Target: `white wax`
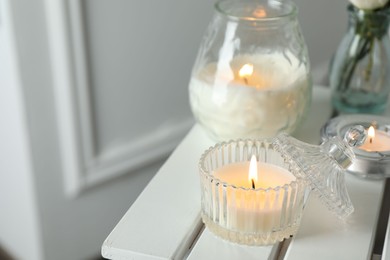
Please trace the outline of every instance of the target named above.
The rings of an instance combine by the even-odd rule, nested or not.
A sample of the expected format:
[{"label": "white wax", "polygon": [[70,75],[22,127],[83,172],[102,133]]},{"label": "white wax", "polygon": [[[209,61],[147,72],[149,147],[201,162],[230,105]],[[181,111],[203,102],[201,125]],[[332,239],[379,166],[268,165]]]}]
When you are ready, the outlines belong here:
[{"label": "white wax", "polygon": [[383,131],[379,130],[375,130],[375,136],[373,137],[368,137],[363,145],[358,148],[369,152],[377,152],[390,151],[390,135],[387,133]]},{"label": "white wax", "polygon": [[[193,113],[200,123],[210,131],[217,140],[225,140],[239,138],[272,137],[282,130],[290,133],[296,128],[305,111],[311,99],[311,83],[305,67],[290,53],[284,54],[265,54],[238,56],[233,59],[228,66],[221,66],[215,63],[206,64],[200,71],[193,73],[189,86],[190,102]],[[253,75],[247,77],[247,86],[243,79],[238,76],[239,69],[246,63],[253,64],[254,70]]]},{"label": "white wax", "polygon": [[[220,221],[225,220],[226,227],[232,230],[244,232],[270,232],[281,220],[282,209],[284,194],[280,190],[280,197],[275,197],[275,193],[265,192],[264,189],[278,187],[290,183],[296,179],[292,174],[285,169],[274,165],[263,163],[258,163],[258,172],[259,180],[255,183],[256,189],[254,190],[232,189],[228,187],[226,197],[226,216],[223,210],[220,211]],[[237,187],[252,189],[251,182],[248,178],[249,162],[237,163],[227,165],[217,170],[214,174],[215,177],[224,182]],[[224,202],[220,200],[221,203],[220,208]],[[288,199],[291,194],[287,194]],[[260,188],[264,190],[255,190]],[[217,195],[221,197],[222,193]]]}]

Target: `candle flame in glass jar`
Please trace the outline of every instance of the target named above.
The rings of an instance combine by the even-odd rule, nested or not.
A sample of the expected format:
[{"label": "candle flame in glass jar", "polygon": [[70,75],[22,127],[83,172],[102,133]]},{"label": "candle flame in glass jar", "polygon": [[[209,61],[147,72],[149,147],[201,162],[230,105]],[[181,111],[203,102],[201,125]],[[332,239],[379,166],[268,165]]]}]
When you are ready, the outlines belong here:
[{"label": "candle flame in glass jar", "polygon": [[243,65],[239,71],[239,76],[243,78],[243,77],[250,76],[253,74],[253,64],[248,64],[250,63]]},{"label": "candle flame in glass jar", "polygon": [[374,137],[375,139],[375,130],[373,126],[370,126],[368,130],[369,143],[370,142],[371,144]]},{"label": "candle flame in glass jar", "polygon": [[239,71],[239,75],[241,79],[242,77],[246,85],[248,85],[248,79],[247,77],[251,76],[253,73],[253,64],[248,64],[250,63],[243,65]]},{"label": "candle flame in glass jar", "polygon": [[255,155],[252,155],[249,168],[249,172],[248,177],[249,181],[251,184],[253,189],[255,189],[255,183],[256,183],[258,179],[258,175],[257,162]]},{"label": "candle flame in glass jar", "polygon": [[257,18],[263,18],[267,16],[267,14],[264,8],[262,7],[260,7],[256,9],[253,12],[253,16]]}]

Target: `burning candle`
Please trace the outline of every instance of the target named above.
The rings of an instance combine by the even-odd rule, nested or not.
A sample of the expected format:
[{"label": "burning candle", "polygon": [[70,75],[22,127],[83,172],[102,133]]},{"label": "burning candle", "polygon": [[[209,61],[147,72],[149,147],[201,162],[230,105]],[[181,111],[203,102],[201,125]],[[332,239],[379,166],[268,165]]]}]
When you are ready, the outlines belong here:
[{"label": "burning candle", "polygon": [[370,126],[368,130],[368,136],[365,142],[362,146],[359,147],[359,149],[364,150],[368,152],[379,152],[390,151],[390,136],[389,134],[385,132],[380,130],[376,130],[373,126]]},{"label": "burning candle", "polygon": [[201,217],[207,228],[216,235],[233,242],[249,245],[269,245],[294,235],[298,229],[303,211],[304,200],[309,188],[306,181],[301,177],[301,170],[286,157],[280,152],[277,144],[273,145],[267,141],[238,140],[217,144],[204,152],[199,163],[201,186]]},{"label": "burning candle", "polygon": [[349,114],[339,116],[328,121],[322,129],[321,131],[323,140],[327,140],[334,137],[344,138],[345,129],[358,125],[366,126],[367,133],[367,137],[362,146],[353,148],[356,158],[347,170],[350,173],[362,178],[375,179],[381,179],[390,177],[390,117],[386,116],[365,115],[359,114],[353,115]]},{"label": "burning candle", "polygon": [[[226,227],[232,230],[236,230],[242,232],[267,232],[278,226],[283,218],[282,208],[288,203],[291,193],[290,189],[285,190],[282,188],[275,190],[275,188],[284,186],[289,184],[297,179],[289,172],[285,169],[275,165],[256,161],[256,157],[252,155],[251,162],[243,162],[228,164],[216,170],[213,177],[225,183],[237,187],[237,189],[227,189],[226,198],[226,203],[222,199],[219,208],[226,207],[226,216],[220,216],[221,220],[226,220]],[[215,193],[214,196],[221,198],[224,194]]]},{"label": "burning candle", "polygon": [[297,127],[297,123],[304,113],[310,101],[311,89],[310,79],[304,67],[299,65],[299,61],[290,53],[284,54],[268,54],[240,55],[235,57],[227,64],[212,63],[206,64],[192,75],[189,87],[190,101],[192,110],[198,122],[208,130],[215,139],[223,140],[242,138],[272,137],[282,130],[286,132],[291,132]]},{"label": "burning candle", "polygon": [[253,65],[251,64],[245,64],[239,71],[239,77],[243,79],[245,83],[245,85],[247,85],[249,84],[248,80],[248,76],[249,78],[253,73]]}]

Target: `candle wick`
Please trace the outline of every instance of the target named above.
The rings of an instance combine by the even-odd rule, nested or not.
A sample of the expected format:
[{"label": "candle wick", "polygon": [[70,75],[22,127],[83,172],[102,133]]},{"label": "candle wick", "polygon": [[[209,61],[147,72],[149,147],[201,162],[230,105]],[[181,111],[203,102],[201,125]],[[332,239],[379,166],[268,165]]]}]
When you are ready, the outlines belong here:
[{"label": "candle wick", "polygon": [[369,142],[370,142],[371,145],[372,143],[372,139],[371,137]]},{"label": "candle wick", "polygon": [[255,186],[254,179],[251,179],[252,185],[252,189],[255,189]]},{"label": "candle wick", "polygon": [[243,79],[246,85],[248,85],[248,79],[245,77],[243,77]]}]

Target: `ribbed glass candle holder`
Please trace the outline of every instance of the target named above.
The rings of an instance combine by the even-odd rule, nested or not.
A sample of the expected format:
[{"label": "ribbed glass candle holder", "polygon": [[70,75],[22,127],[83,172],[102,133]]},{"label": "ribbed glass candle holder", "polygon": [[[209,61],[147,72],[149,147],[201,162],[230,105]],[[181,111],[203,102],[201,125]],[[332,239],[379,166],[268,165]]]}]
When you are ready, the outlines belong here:
[{"label": "ribbed glass candle holder", "polygon": [[[302,175],[296,171],[301,171],[294,162],[284,158],[271,142],[265,141],[241,140],[218,144],[205,152],[200,159],[200,166],[202,219],[206,226],[215,234],[228,241],[248,245],[269,245],[295,234],[300,224],[305,198],[308,193],[308,186],[304,180],[294,177]],[[260,167],[258,182],[266,182],[258,187],[252,187],[245,185],[245,176],[243,176],[243,186],[236,182],[229,183],[229,177],[223,174],[230,174],[222,169],[228,167],[245,168],[253,154],[256,158],[257,163]],[[286,183],[281,185],[266,187],[268,180],[272,183],[278,183],[281,179],[286,179]],[[274,170],[281,172],[281,176],[274,176],[267,173]]]}]

